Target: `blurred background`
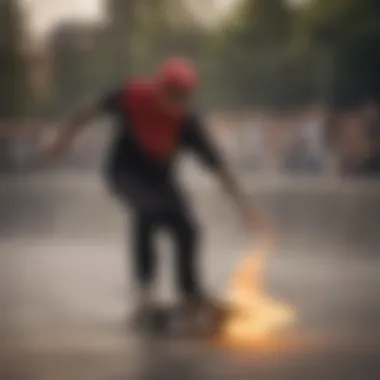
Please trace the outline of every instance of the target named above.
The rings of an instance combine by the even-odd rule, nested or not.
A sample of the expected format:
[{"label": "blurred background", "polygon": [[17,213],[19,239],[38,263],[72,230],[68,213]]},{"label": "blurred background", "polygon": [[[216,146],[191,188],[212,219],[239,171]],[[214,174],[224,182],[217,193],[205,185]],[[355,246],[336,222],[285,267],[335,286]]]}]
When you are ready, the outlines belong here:
[{"label": "blurred background", "polygon": [[[203,88],[198,100],[208,117],[213,128],[219,129],[234,158],[251,172],[311,174],[322,174],[333,171],[338,174],[376,176],[380,169],[378,133],[380,87],[379,6],[377,1],[332,0],[279,0],[137,1],[97,0],[54,2],[39,0],[1,1],[1,92],[0,113],[1,173],[35,169],[28,158],[35,145],[39,131],[71,109],[77,101],[90,94],[99,94],[112,88],[130,75],[148,73],[165,57],[171,54],[188,56],[199,65],[203,78]],[[67,164],[88,169],[98,165],[100,154],[95,146],[103,135],[95,133]]]},{"label": "blurred background", "polygon": [[[199,364],[196,378],[253,378],[279,378],[283,374],[302,379],[320,375],[324,379],[359,373],[362,379],[374,378],[379,349],[378,326],[380,307],[376,293],[380,283],[379,236],[380,214],[380,89],[380,2],[376,0],[11,0],[0,0],[0,340],[0,368],[7,368],[2,378],[57,379],[56,368],[62,369],[62,378],[176,378],[195,370],[194,361]],[[310,342],[310,354],[298,352],[285,360],[279,353],[268,361],[227,357],[221,366],[218,352],[143,349],[120,333],[126,311],[132,308],[133,293],[124,234],[129,224],[120,209],[108,198],[100,174],[112,126],[109,120],[97,120],[81,137],[69,156],[53,166],[42,163],[40,155],[41,137],[85,96],[107,92],[131,75],[149,73],[161,60],[171,54],[187,56],[196,62],[202,74],[202,87],[197,101],[210,129],[249,192],[267,210],[281,233],[281,242],[268,263],[266,278],[270,292],[287,300],[300,312],[296,329],[328,339],[322,347]],[[191,161],[183,160],[180,172],[194,200],[194,207],[206,229],[203,264],[206,283],[216,295],[223,297],[232,269],[244,255],[245,238],[231,208],[222,197],[212,179]],[[165,297],[171,294],[170,256],[164,256],[160,284]],[[329,343],[337,337],[338,346]]]}]

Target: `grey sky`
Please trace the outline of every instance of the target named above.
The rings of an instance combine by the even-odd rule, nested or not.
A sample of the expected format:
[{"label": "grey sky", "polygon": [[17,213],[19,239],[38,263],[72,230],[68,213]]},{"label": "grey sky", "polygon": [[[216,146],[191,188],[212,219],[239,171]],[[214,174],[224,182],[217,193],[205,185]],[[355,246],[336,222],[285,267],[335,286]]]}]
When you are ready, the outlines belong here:
[{"label": "grey sky", "polygon": [[[101,17],[103,0],[23,0],[26,7],[26,11],[33,33],[40,37],[56,23],[66,19],[94,19]],[[222,10],[224,9],[237,0],[193,0],[194,3],[197,2],[201,5],[207,2],[216,4],[218,9]]]},{"label": "grey sky", "polygon": [[32,31],[39,36],[43,35],[51,26],[60,21],[67,19],[94,19],[100,16],[101,12],[101,0],[23,0],[25,4],[26,10]]}]

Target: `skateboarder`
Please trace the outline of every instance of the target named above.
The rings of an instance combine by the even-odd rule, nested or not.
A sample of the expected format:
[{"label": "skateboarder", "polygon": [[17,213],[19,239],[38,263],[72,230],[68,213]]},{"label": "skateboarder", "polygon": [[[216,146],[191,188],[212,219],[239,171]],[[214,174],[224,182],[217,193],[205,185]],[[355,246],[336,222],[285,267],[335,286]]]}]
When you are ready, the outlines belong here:
[{"label": "skateboarder", "polygon": [[235,201],[238,209],[249,227],[260,222],[259,214],[253,210],[204,129],[201,120],[191,110],[191,101],[197,86],[197,71],[190,62],[182,58],[168,58],[150,78],[132,78],[115,90],[98,99],[84,103],[63,123],[59,133],[47,146],[48,155],[57,157],[67,151],[83,126],[100,113],[108,113],[114,117],[116,126],[116,135],[107,164],[106,176],[113,192],[133,214],[133,238],[132,247],[135,279],[138,285],[141,312],[148,310],[153,301],[152,289],[156,268],[156,248],[153,238],[158,228],[165,228],[170,232],[175,244],[175,251],[177,285],[186,303],[190,305],[201,305],[206,296],[201,286],[197,267],[198,251],[198,228],[178,181],[174,167],[177,155],[180,151],[187,150],[196,154],[206,166],[216,174],[226,191]]}]

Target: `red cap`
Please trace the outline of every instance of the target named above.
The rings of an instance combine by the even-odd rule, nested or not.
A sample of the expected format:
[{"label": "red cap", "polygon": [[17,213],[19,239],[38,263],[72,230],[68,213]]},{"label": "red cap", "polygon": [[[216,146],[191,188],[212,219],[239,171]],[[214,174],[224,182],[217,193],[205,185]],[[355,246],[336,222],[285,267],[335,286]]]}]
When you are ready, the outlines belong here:
[{"label": "red cap", "polygon": [[193,90],[197,83],[197,72],[191,62],[183,58],[169,58],[162,64],[159,70],[158,74],[158,78],[161,84],[168,86],[190,91]]}]

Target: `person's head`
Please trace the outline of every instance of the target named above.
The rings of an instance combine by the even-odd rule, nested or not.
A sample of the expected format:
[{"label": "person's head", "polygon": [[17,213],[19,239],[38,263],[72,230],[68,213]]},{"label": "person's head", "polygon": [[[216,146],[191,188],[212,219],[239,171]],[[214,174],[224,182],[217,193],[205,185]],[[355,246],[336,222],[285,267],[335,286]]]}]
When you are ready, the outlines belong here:
[{"label": "person's head", "polygon": [[172,57],[166,60],[161,64],[156,73],[155,76],[160,104],[171,112],[186,112],[191,102],[192,98],[197,86],[198,76],[197,71],[190,61],[183,58]]}]

